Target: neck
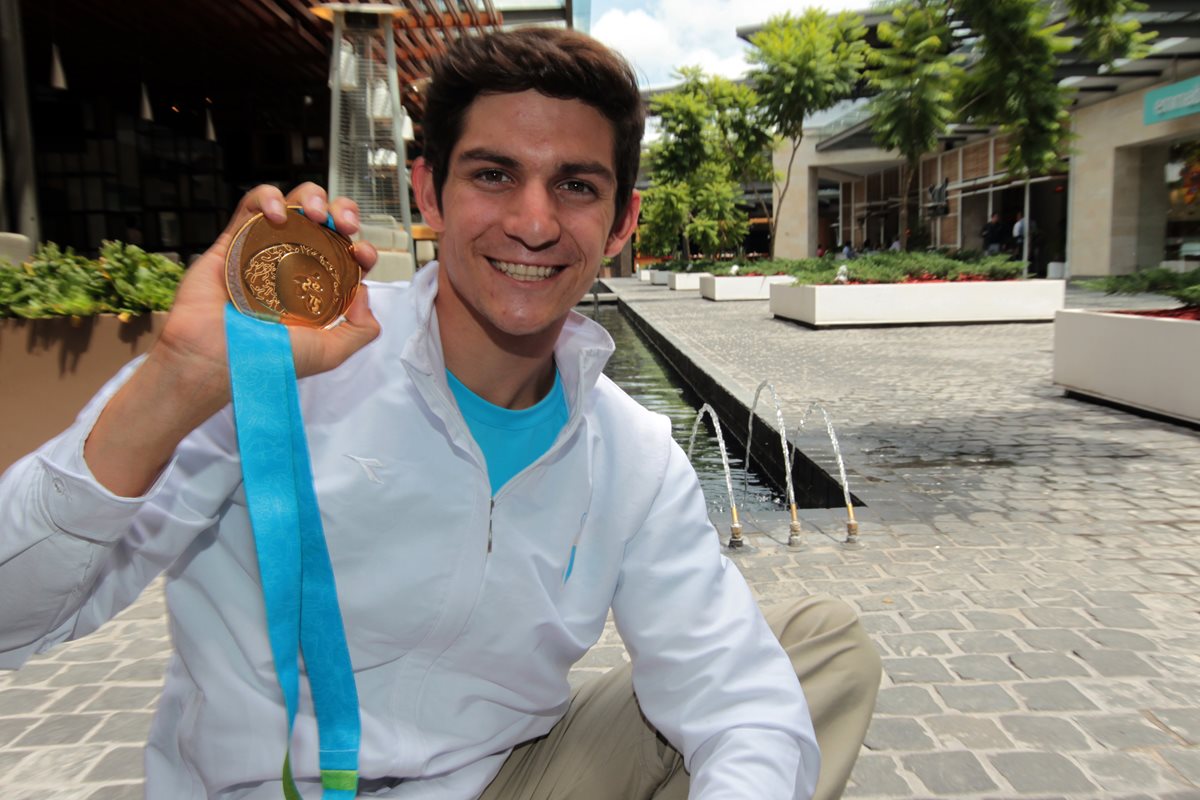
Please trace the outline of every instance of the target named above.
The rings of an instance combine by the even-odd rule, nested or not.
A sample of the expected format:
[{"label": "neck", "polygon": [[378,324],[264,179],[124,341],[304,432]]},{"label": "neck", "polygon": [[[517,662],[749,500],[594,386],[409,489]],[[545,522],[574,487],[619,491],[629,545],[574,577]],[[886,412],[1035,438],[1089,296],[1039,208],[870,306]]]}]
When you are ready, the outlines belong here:
[{"label": "neck", "polygon": [[559,321],[553,328],[531,336],[513,336],[497,330],[478,316],[474,310],[462,304],[442,300],[448,293],[439,290],[435,303],[445,364],[458,380],[473,392],[494,405],[516,410],[530,407],[545,397],[553,387],[555,374],[554,349],[563,321]]}]

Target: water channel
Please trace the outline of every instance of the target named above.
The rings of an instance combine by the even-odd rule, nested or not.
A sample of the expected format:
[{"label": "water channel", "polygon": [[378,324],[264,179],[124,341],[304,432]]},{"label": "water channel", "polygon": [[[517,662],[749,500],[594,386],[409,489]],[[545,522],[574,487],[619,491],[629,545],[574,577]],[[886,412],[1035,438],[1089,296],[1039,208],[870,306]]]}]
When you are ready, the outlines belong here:
[{"label": "water channel", "polygon": [[[614,305],[584,305],[579,310],[595,319],[607,329],[616,344],[616,351],[605,369],[605,374],[643,406],[670,417],[674,439],[686,451],[698,409],[703,402],[675,376],[672,369],[659,353],[648,345]],[[692,458],[706,498],[710,515],[727,514],[729,504],[721,458],[708,418],[698,436]],[[744,473],[742,469],[744,455],[736,444],[731,444],[732,452],[728,453],[739,512],[750,514],[785,510],[782,498],[763,477],[750,470],[748,495],[741,494]]]}]

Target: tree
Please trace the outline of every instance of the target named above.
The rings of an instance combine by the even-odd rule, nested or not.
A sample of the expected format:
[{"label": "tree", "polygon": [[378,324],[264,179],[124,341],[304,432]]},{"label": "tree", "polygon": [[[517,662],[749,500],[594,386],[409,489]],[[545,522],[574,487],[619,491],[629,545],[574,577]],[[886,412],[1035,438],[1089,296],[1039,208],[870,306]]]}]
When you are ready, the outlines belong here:
[{"label": "tree", "polygon": [[786,171],[781,180],[775,176],[775,206],[770,228],[772,256],[775,251],[775,235],[790,182],[794,161],[802,140],[805,119],[814,112],[826,109],[852,94],[860,81],[868,48],[864,39],[866,31],[859,16],[844,12],[832,17],[819,9],[808,9],[800,18],[787,14],[772,18],[752,39],[748,59],[754,66],[750,73],[751,83],[761,99],[764,121],[773,127],[777,135],[791,142],[791,150]]},{"label": "tree", "polygon": [[954,55],[949,16],[950,9],[946,0],[915,0],[893,9],[891,21],[878,25],[877,36],[883,46],[873,51],[869,57],[873,67],[868,73],[869,85],[879,93],[872,100],[872,128],[877,143],[884,149],[897,150],[905,157],[907,180],[901,194],[899,224],[902,247],[907,248],[909,235],[909,199],[917,178],[921,157],[935,148],[938,136],[946,130],[954,115],[955,87],[961,79],[960,58]]},{"label": "tree", "polygon": [[747,180],[769,169],[764,151],[769,138],[755,121],[756,99],[751,91],[720,77],[706,77],[700,69],[691,67],[679,71],[680,87],[652,99],[650,113],[660,119],[661,138],[650,149],[649,159],[651,187],[643,194],[643,209],[639,243],[645,250],[656,255],[671,255],[680,252],[685,259],[690,259],[693,248],[706,255],[739,248],[748,228],[746,212],[738,206],[742,193],[737,178]]}]

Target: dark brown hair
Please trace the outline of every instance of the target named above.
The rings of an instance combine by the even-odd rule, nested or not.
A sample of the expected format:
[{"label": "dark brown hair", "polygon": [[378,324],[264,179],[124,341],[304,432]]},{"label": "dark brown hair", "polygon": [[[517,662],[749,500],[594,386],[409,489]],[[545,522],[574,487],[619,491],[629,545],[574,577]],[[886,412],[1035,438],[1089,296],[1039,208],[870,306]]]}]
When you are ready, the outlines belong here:
[{"label": "dark brown hair", "polygon": [[613,125],[617,191],[615,225],[619,223],[631,197],[637,173],[646,112],[631,67],[622,57],[587,35],[564,28],[529,27],[457,40],[434,65],[426,99],[424,122],[424,157],[431,168],[439,206],[448,171],[450,155],[461,136],[466,111],[479,94],[505,94],[533,90],[555,99],[578,100],[596,108]]}]

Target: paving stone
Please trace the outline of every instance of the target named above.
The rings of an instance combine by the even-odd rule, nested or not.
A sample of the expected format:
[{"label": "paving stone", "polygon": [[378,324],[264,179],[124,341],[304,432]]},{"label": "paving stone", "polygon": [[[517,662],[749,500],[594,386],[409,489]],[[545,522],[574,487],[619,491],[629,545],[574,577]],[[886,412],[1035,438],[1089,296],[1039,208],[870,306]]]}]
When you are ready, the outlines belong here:
[{"label": "paving stone", "polygon": [[[93,764],[102,754],[106,748],[102,746],[90,745],[85,743],[68,747],[43,748],[32,751],[4,776],[6,787],[19,786],[23,784],[43,785],[47,775],[54,776],[55,783],[60,786],[71,785],[90,769]],[[75,795],[79,793],[76,788]]]},{"label": "paving stone", "polygon": [[905,612],[900,615],[912,630],[919,631],[964,630],[964,624],[954,613],[946,611],[922,612],[911,611]]},{"label": "paving stone", "polygon": [[120,781],[127,780],[141,780],[143,776],[143,759],[144,747],[138,746],[118,746],[105,753],[83,779],[88,782]]},{"label": "paving stone", "polygon": [[884,612],[877,612],[873,613],[866,613],[859,615],[860,622],[865,630],[870,634],[902,633],[903,629],[891,614]]},{"label": "paving stone", "polygon": [[976,757],[968,752],[952,751],[924,754],[916,754],[902,757],[902,762],[905,767],[914,773],[933,794],[959,797],[965,794],[991,791],[997,788]]},{"label": "paving stone", "polygon": [[951,657],[946,659],[947,666],[961,678],[965,680],[998,681],[1016,680],[1021,678],[1020,673],[1016,672],[1004,659],[991,655],[966,655]]},{"label": "paving stone", "polygon": [[1200,785],[1200,750],[1192,749],[1185,750],[1168,748],[1157,751],[1183,778],[1195,784]]},{"label": "paving stone", "polygon": [[1013,748],[1013,743],[992,720],[972,716],[952,715],[950,716],[933,716],[926,718],[925,722],[938,741],[939,748],[945,750],[964,749],[974,751]]},{"label": "paving stone", "polygon": [[1118,750],[1125,750],[1146,747],[1171,746],[1180,744],[1177,739],[1149,722],[1145,717],[1139,714],[1110,714],[1103,717],[1074,717],[1076,724],[1107,748]]},{"label": "paving stone", "polygon": [[1079,634],[1071,630],[1030,628],[1016,631],[1013,633],[1030,647],[1037,650],[1060,651],[1070,651],[1079,648],[1087,648],[1090,643]]},{"label": "paving stone", "polygon": [[971,628],[978,630],[1006,630],[1026,627],[1027,623],[1019,617],[1013,614],[989,611],[962,611],[961,616],[965,618]]},{"label": "paving stone", "polygon": [[30,728],[12,744],[16,747],[38,747],[52,745],[72,744],[83,740],[102,720],[104,716],[97,714],[66,714],[49,716],[40,720],[38,724]]},{"label": "paving stone", "polygon": [[1018,707],[1016,702],[1001,686],[991,685],[939,685],[935,687],[948,707],[965,713],[984,713],[1014,710]]},{"label": "paving stone", "polygon": [[1090,746],[1087,739],[1080,730],[1067,720],[1051,716],[1017,715],[1000,716],[1000,724],[1016,742],[1035,750],[1053,752],[1088,750]]},{"label": "paving stone", "polygon": [[1154,642],[1139,634],[1124,630],[1111,630],[1100,628],[1084,631],[1086,636],[1105,648],[1122,650],[1145,651],[1157,650],[1158,646]]},{"label": "paving stone", "polygon": [[947,635],[957,648],[968,654],[985,654],[1008,653],[1018,649],[1016,643],[1007,635],[1003,633],[990,631],[966,631],[962,632],[951,632]]},{"label": "paving stone", "polygon": [[1152,713],[1160,722],[1181,738],[1191,745],[1200,745],[1200,710],[1194,708],[1160,709],[1155,709]]},{"label": "paving stone", "polygon": [[1079,648],[1073,652],[1096,672],[1106,677],[1124,677],[1133,676],[1160,677],[1160,672],[1134,653],[1129,651],[1108,650],[1093,648]]},{"label": "paving stone", "polygon": [[54,696],[55,691],[38,688],[7,688],[0,692],[0,716],[5,716],[29,713],[39,710],[43,706]]},{"label": "paving stone", "polygon": [[1144,614],[1139,611],[1127,608],[1092,608],[1087,610],[1088,614],[1096,620],[1100,625],[1111,628],[1125,628],[1139,630],[1152,629],[1156,627]]},{"label": "paving stone", "polygon": [[1066,656],[1055,653],[1038,653],[1015,653],[1009,656],[1010,662],[1018,669],[1030,678],[1039,679],[1090,675],[1087,669],[1078,662]]},{"label": "paving stone", "polygon": [[0,746],[6,745],[23,735],[40,721],[40,717],[32,716],[0,718]]},{"label": "paving stone", "polygon": [[914,633],[916,634],[886,635],[879,637],[892,653],[902,656],[927,656],[948,654],[952,652],[952,648],[939,635],[932,633]]},{"label": "paving stone", "polygon": [[120,662],[110,661],[75,663],[68,664],[46,683],[50,686],[73,686],[81,684],[100,683],[118,666]]},{"label": "paving stone", "polygon": [[144,800],[143,788],[140,782],[134,783],[116,783],[101,787],[88,796],[86,800]]},{"label": "paving stone", "polygon": [[[1079,761],[1085,771],[1096,783],[1111,792],[1124,792],[1145,791],[1152,793],[1146,797],[1160,796],[1171,789],[1180,789],[1186,785],[1178,774],[1151,754],[1131,753],[1080,754]],[[1170,761],[1170,750],[1156,752]]]},{"label": "paving stone", "polygon": [[100,692],[100,687],[93,685],[73,687],[57,696],[54,700],[40,710],[44,713],[66,713],[79,711]]},{"label": "paving stone", "polygon": [[1020,612],[1035,625],[1045,628],[1082,628],[1089,627],[1091,623],[1084,615],[1072,609],[1064,608],[1046,607],[1048,608],[1025,608]]},{"label": "paving stone", "polygon": [[934,744],[920,724],[913,720],[905,719],[878,717],[873,720],[868,730],[864,745],[872,751],[887,751],[891,750],[910,751],[930,750],[934,748]]},{"label": "paving stone", "polygon": [[851,775],[851,779],[846,789],[845,796],[854,797],[870,797],[887,796],[910,797],[913,790],[899,772],[899,767],[892,757],[879,754],[864,753],[858,758]]},{"label": "paving stone", "polygon": [[157,701],[161,689],[157,687],[109,686],[91,702],[86,706],[86,710],[93,711],[115,710],[119,711],[140,710],[152,707]]},{"label": "paving stone", "polygon": [[934,699],[927,688],[918,686],[897,686],[881,689],[877,697],[875,711],[877,715],[919,716],[928,714],[939,713],[943,710]]},{"label": "paving stone", "polygon": [[1051,753],[1013,753],[992,754],[989,760],[1017,791],[1029,793],[1040,792],[1095,792],[1096,787],[1078,768],[1063,756]]},{"label": "paving stone", "polygon": [[951,681],[951,675],[937,658],[931,657],[912,657],[910,658],[883,658],[883,665],[885,672],[896,683],[928,682]]},{"label": "paving stone", "polygon": [[118,712],[109,716],[99,727],[94,730],[89,738],[90,741],[108,743],[144,743],[148,740],[150,728],[153,716],[152,712]]},{"label": "paving stone", "polygon": [[1012,689],[1021,697],[1027,708],[1033,711],[1053,711],[1094,710],[1098,707],[1070,683],[1063,681],[1051,681],[1042,683],[1017,683],[1012,685]]}]

